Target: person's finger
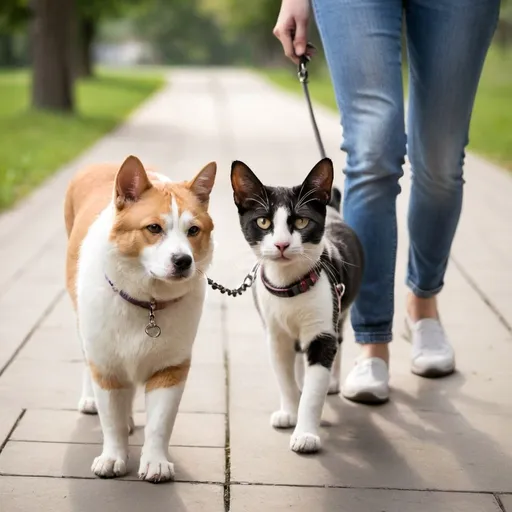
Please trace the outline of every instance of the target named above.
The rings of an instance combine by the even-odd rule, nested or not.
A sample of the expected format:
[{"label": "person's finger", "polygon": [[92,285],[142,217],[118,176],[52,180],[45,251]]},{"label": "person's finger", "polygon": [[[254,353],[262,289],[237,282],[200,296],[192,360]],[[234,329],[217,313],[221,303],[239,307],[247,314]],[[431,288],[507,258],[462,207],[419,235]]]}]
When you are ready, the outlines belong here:
[{"label": "person's finger", "polygon": [[300,56],[304,55],[306,51],[307,39],[307,22],[304,20],[297,20],[294,39],[293,40],[294,52],[296,56]]},{"label": "person's finger", "polygon": [[298,60],[294,50],[292,35],[292,31],[289,29],[283,29],[279,23],[274,29],[273,33],[280,41],[283,47],[284,52],[286,56],[294,62],[298,64]]}]

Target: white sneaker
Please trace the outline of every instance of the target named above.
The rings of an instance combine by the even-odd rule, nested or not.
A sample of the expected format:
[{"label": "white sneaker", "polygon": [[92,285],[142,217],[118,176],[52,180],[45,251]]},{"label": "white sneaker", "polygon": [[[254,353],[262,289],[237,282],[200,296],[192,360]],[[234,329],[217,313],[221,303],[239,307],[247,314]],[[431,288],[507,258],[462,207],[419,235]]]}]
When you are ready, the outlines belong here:
[{"label": "white sneaker", "polygon": [[374,358],[359,358],[351,371],[347,377],[342,388],[342,395],[349,400],[356,402],[372,404],[385,403],[389,398],[389,373],[387,364],[380,358],[372,357]]},{"label": "white sneaker", "polygon": [[406,338],[412,343],[411,356],[412,362],[411,371],[417,375],[430,378],[435,378],[445,376],[454,372],[455,368],[455,355],[452,347],[448,340],[441,323],[436,319],[425,319],[415,322],[411,321],[407,316],[406,321]]}]

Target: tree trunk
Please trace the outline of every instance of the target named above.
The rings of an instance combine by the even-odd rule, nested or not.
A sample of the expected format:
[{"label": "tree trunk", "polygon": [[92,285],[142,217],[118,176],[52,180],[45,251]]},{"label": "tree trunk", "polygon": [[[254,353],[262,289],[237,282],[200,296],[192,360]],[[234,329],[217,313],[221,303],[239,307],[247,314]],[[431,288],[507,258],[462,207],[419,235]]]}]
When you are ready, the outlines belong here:
[{"label": "tree trunk", "polygon": [[96,29],[94,21],[90,19],[81,19],[79,23],[78,46],[75,67],[75,78],[82,78],[91,77],[93,73],[92,56],[92,46],[95,34],[95,29]]},{"label": "tree trunk", "polygon": [[32,94],[33,107],[45,109],[65,111],[74,111],[74,84],[72,64],[74,52],[76,48],[75,41],[76,12],[74,0],[32,0],[33,13],[32,34],[33,79]]}]

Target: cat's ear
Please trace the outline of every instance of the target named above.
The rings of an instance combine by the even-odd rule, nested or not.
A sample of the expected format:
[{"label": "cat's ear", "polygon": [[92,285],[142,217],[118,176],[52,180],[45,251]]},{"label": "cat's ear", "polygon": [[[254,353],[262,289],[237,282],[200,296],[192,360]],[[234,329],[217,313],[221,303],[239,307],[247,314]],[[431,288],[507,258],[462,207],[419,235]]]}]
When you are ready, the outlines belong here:
[{"label": "cat's ear", "polygon": [[301,188],[301,196],[305,196],[305,194],[322,202],[327,205],[330,200],[334,173],[332,161],[328,158],[322,158],[310,172],[304,181]]},{"label": "cat's ear", "polygon": [[247,165],[240,161],[233,161],[231,168],[231,181],[234,194],[234,198],[235,204],[239,207],[247,204],[248,201],[253,200],[255,205],[265,197],[264,186]]}]

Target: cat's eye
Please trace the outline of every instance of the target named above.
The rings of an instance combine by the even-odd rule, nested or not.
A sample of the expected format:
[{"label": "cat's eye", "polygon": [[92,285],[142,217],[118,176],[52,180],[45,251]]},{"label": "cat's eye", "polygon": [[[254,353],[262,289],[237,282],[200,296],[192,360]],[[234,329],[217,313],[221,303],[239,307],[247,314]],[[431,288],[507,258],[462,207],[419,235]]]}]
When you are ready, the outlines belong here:
[{"label": "cat's eye", "polygon": [[187,236],[192,237],[196,236],[199,234],[200,228],[197,226],[192,226],[188,229],[187,234]]},{"label": "cat's eye", "polygon": [[294,223],[296,228],[300,230],[300,229],[304,229],[309,224],[310,220],[307,218],[297,218]]},{"label": "cat's eye", "polygon": [[146,227],[147,230],[153,234],[158,234],[162,232],[163,230],[161,226],[157,224],[151,224]]},{"label": "cat's eye", "polygon": [[262,229],[267,230],[269,229],[271,225],[271,221],[267,218],[265,217],[261,217],[256,220],[258,227]]}]

